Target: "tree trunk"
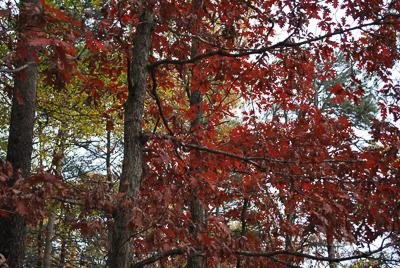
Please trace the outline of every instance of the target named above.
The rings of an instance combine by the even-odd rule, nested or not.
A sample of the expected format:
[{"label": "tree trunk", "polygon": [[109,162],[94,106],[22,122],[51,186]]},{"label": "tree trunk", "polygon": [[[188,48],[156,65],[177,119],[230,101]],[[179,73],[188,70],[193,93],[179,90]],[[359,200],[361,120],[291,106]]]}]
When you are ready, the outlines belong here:
[{"label": "tree trunk", "polygon": [[55,220],[56,215],[54,211],[51,211],[48,221],[46,232],[46,236],[44,253],[43,260],[43,268],[48,268],[52,267],[51,263],[52,251],[53,247],[52,246],[52,242],[54,234],[54,230]]},{"label": "tree trunk", "polygon": [[[41,14],[35,13],[34,15],[25,4],[36,4],[41,11],[39,1],[26,0],[21,2],[21,10],[18,23],[19,37],[17,48],[17,67],[27,66],[15,74],[14,85],[8,143],[7,154],[7,159],[13,166],[15,172],[20,171],[23,177],[29,176],[31,166],[31,161],[33,138],[33,132],[35,109],[37,84],[38,78],[38,68],[35,62],[35,48],[27,45],[29,38],[32,34],[32,29],[41,27]],[[7,218],[4,217],[0,218],[0,252],[7,258],[7,262],[10,267],[17,268],[22,267],[24,259],[25,251],[26,223],[21,215],[14,214]],[[15,178],[9,181],[9,186],[12,186],[15,182]]]},{"label": "tree trunk", "polygon": [[[190,204],[191,214],[191,222],[190,234],[196,242],[198,235],[199,231],[206,226],[206,219],[205,210],[202,205],[198,197],[198,193],[199,189],[194,189],[192,199]],[[196,111],[196,116],[191,123],[191,131],[195,133],[199,127],[203,124],[202,120],[203,112],[200,106],[203,98],[201,91],[197,89],[190,94],[190,106],[195,107]],[[196,252],[189,254],[187,268],[200,268],[206,266],[206,258],[201,254],[199,249],[196,249]],[[203,2],[202,0],[194,0],[193,5],[192,12],[195,13],[202,8]],[[198,42],[196,39],[192,39],[192,47],[191,56],[194,57],[196,56],[198,47]],[[194,35],[197,31],[196,28],[192,29]],[[197,157],[200,158],[199,152],[196,152]],[[192,24],[196,27],[197,21]],[[195,20],[197,20],[197,16],[195,16]],[[193,142],[196,143],[195,139]]]},{"label": "tree trunk", "polygon": [[[198,236],[199,232],[206,227],[206,219],[205,210],[202,205],[198,196],[198,191],[201,190],[196,187],[193,191],[192,198],[190,202],[191,222],[190,234],[195,242]],[[201,91],[197,90],[191,93],[190,100],[190,104],[192,107],[196,107],[196,117],[193,121],[191,125],[192,130],[194,131],[198,128],[201,123],[202,112],[199,106],[202,100],[202,96]],[[187,268],[198,268],[205,267],[206,259],[201,255],[200,249],[196,249],[196,251],[189,254]],[[197,151],[195,152],[196,158],[201,158],[200,152]],[[192,143],[197,143],[194,139]]]},{"label": "tree trunk", "polygon": [[[65,233],[62,233],[61,238],[60,258],[59,263],[59,268],[63,268],[66,262],[67,250],[67,238]],[[67,222],[67,215],[66,217],[65,215],[63,224],[66,224]]]},{"label": "tree trunk", "polygon": [[[206,228],[206,215],[205,210],[202,205],[199,199],[198,194],[199,189],[194,189],[192,199],[190,203],[191,217],[191,227],[189,231],[194,241],[196,241],[200,230]],[[190,106],[195,108],[196,112],[196,116],[191,123],[191,131],[196,135],[195,133],[204,123],[202,119],[203,112],[200,106],[203,98],[202,94],[199,88],[190,93]],[[206,258],[201,254],[200,250],[195,247],[196,251],[189,254],[187,264],[187,268],[199,268],[207,266],[206,263]],[[203,7],[203,0],[194,0],[192,10],[194,14]],[[198,47],[198,42],[196,39],[192,39],[191,57],[195,57],[197,53]],[[195,20],[193,24],[194,28],[193,27],[192,31],[194,35],[198,31],[197,26],[197,21],[199,17],[195,16]],[[200,160],[201,157],[200,152],[194,152]],[[194,138],[193,143],[197,142]]]},{"label": "tree trunk", "polygon": [[42,252],[43,244],[42,237],[43,225],[43,221],[40,221],[40,223],[38,229],[38,233],[36,237],[37,247],[37,261],[36,266],[37,268],[41,268],[42,266]]},{"label": "tree trunk", "polygon": [[[52,267],[52,263],[51,263],[53,247],[52,244],[53,239],[55,230],[55,224],[56,218],[55,203],[50,208],[48,221],[46,231],[45,247],[44,251],[43,262],[43,268],[48,268]],[[57,142],[56,146],[54,150],[52,164],[55,175],[61,176],[62,170],[62,160],[64,159],[65,145],[65,131],[61,128],[60,128],[57,135]]]},{"label": "tree trunk", "polygon": [[106,139],[106,169],[108,188],[109,186],[110,191],[112,191],[112,183],[113,185],[112,178],[111,159],[111,130],[108,130],[107,128]]},{"label": "tree trunk", "polygon": [[[205,212],[205,211],[198,198],[197,194],[194,194],[192,198],[190,206],[191,210],[191,219],[192,223],[191,224],[190,233],[193,238],[193,239],[197,240],[197,236],[199,232],[206,223]],[[205,267],[205,257],[203,257],[199,249],[196,249],[196,252],[189,254],[187,267],[190,268],[196,268]]]},{"label": "tree trunk", "polygon": [[[334,242],[333,235],[332,237],[331,232],[327,232],[327,249],[328,257],[332,259],[334,259],[336,254],[335,253]],[[329,261],[329,268],[336,268],[337,266],[337,264],[335,262]]]},{"label": "tree trunk", "polygon": [[[244,197],[241,214],[241,231],[240,235],[241,235],[240,239],[243,239],[247,232],[247,211],[249,204],[249,198]],[[241,256],[239,255],[238,254],[237,259],[236,268],[241,268]]]},{"label": "tree trunk", "polygon": [[[128,80],[129,92],[128,99],[125,104],[124,123],[124,155],[122,171],[120,181],[119,192],[125,194],[125,198],[131,198],[136,197],[139,191],[142,174],[143,156],[143,147],[142,124],[144,109],[144,100],[148,75],[148,58],[151,47],[151,39],[154,21],[152,13],[146,10],[141,15],[134,39],[133,57],[131,62],[128,63]],[[114,225],[112,226],[111,247],[109,254],[109,266],[114,268],[124,268],[128,267],[129,253],[129,241],[131,232],[128,228],[128,221],[130,218],[129,210],[121,205],[114,211]]]}]

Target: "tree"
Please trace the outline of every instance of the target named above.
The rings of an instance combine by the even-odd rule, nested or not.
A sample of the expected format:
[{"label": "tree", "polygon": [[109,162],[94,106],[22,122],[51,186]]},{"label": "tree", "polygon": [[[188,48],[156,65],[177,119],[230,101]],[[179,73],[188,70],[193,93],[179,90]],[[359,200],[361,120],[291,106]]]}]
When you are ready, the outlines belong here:
[{"label": "tree", "polygon": [[[63,221],[67,228],[80,230],[77,240],[105,241],[106,233],[100,230],[110,227],[110,244],[103,253],[109,267],[142,267],[146,265],[206,267],[279,267],[342,263],[367,259],[379,259],[380,264],[389,266],[400,258],[396,252],[399,245],[399,157],[398,153],[399,129],[395,124],[399,116],[396,69],[399,59],[397,34],[399,30],[400,8],[398,1],[256,1],[138,1],[108,1],[95,5],[83,4],[82,24],[75,45],[84,50],[72,56],[80,71],[67,72],[72,57],[58,57],[55,62],[63,66],[50,81],[57,82],[72,75],[78,81],[71,85],[88,94],[85,109],[94,109],[106,94],[113,93],[118,101],[104,113],[124,109],[124,148],[118,193],[111,187],[96,186],[91,182],[111,181],[110,162],[86,176],[73,176],[72,182],[46,197],[74,208],[77,224]],[[52,5],[44,4],[48,13],[63,17],[60,29],[68,24],[74,32],[78,30],[66,15]],[[68,36],[52,29],[50,38],[39,45],[60,44]],[[109,133],[121,125],[105,114]],[[356,135],[355,128],[361,126],[371,134],[362,140]],[[106,142],[98,144],[96,150],[110,152],[112,148]],[[371,118],[372,107],[380,107],[381,118]],[[81,153],[77,150],[71,152],[72,157],[79,158]],[[372,76],[379,88],[368,82]],[[66,6],[72,5],[67,1],[56,1]],[[82,266],[85,261],[82,254],[79,261]],[[78,242],[71,248],[81,247]]]},{"label": "tree", "polygon": [[[144,109],[144,98],[145,96],[148,72],[147,73],[148,58],[150,51],[152,31],[153,31],[153,13],[145,7],[141,14],[138,26],[134,38],[133,59],[128,61],[128,82],[129,88],[128,98],[125,104],[124,125],[124,157],[121,177],[120,181],[119,192],[126,194],[124,198],[136,197],[138,193],[142,176],[144,138],[142,132],[142,125]],[[127,228],[131,214],[121,206],[114,213],[115,222],[113,227],[111,238],[111,253],[109,263],[110,267],[128,267],[129,255],[129,246],[128,242],[132,233]],[[122,204],[127,201],[121,200]]]},{"label": "tree", "polygon": [[[24,177],[29,175],[31,167],[31,162],[33,134],[36,95],[38,76],[38,72],[36,60],[36,51],[34,47],[30,42],[34,34],[35,28],[40,29],[43,25],[42,14],[41,8],[38,1],[21,1],[21,13],[18,22],[19,31],[18,34],[17,55],[14,85],[8,143],[7,152],[7,160],[12,164],[14,171],[13,178],[8,181],[8,185],[12,186],[18,178],[18,173]],[[26,232],[25,221],[21,215],[16,214],[6,218],[2,217],[0,223],[1,234],[0,251],[6,258],[10,267],[22,267],[25,251],[25,238]]]},{"label": "tree", "polygon": [[[5,188],[5,197],[8,199],[19,198],[9,193],[19,193],[19,187],[26,187],[24,180],[30,178],[34,133],[34,126],[36,107],[36,97],[39,78],[39,70],[38,66],[40,53],[40,47],[49,44],[45,36],[44,30],[48,17],[44,16],[43,1],[21,1],[18,7],[19,11],[15,26],[13,23],[13,7],[11,3],[6,3],[6,9],[1,11],[11,20],[2,25],[2,33],[6,39],[2,47],[5,53],[11,53],[8,49],[15,48],[14,56],[6,55],[2,60],[4,64],[10,66],[14,65],[14,68],[2,68],[1,72],[8,79],[10,73],[14,75],[12,92],[8,91],[12,98],[8,135],[7,152],[6,160],[12,167],[12,172],[7,171],[3,181]],[[4,255],[10,267],[22,267],[24,262],[26,233],[26,217],[27,209],[20,200],[15,204],[3,200],[2,207],[7,215],[0,218],[1,232],[0,252]],[[65,56],[65,48],[58,51],[58,56]],[[10,90],[11,86],[3,81],[6,90]],[[16,36],[16,43],[11,37]],[[62,45],[68,44],[65,41]]]}]

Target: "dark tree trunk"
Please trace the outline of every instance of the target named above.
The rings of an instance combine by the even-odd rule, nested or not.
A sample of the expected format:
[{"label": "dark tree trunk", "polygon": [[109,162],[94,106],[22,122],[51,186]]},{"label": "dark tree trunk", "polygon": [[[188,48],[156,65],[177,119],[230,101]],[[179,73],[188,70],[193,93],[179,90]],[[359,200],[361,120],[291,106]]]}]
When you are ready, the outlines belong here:
[{"label": "dark tree trunk", "polygon": [[[38,68],[35,62],[35,48],[27,46],[27,41],[31,35],[30,30],[41,27],[41,14],[34,14],[25,8],[27,4],[36,4],[40,8],[39,1],[26,0],[20,2],[21,8],[18,24],[19,38],[17,46],[17,67],[26,66],[23,69],[15,73],[14,85],[7,152],[7,159],[13,166],[15,173],[19,171],[24,178],[29,175],[31,167],[31,162],[36,95],[38,76]],[[0,218],[0,252],[7,258],[7,262],[10,267],[17,268],[22,267],[24,261],[25,249],[26,226],[23,217],[17,214],[14,214],[7,218]],[[15,182],[16,176],[8,182],[11,187]]]},{"label": "dark tree trunk", "polygon": [[[201,204],[199,199],[195,193],[192,198],[190,206],[191,212],[191,217],[192,225],[191,223],[190,233],[193,238],[197,241],[197,235],[206,224],[205,210]],[[201,254],[200,249],[196,249],[196,252],[189,254],[188,259],[187,268],[196,268],[205,267],[205,257]]]},{"label": "dark tree trunk", "polygon": [[[67,240],[68,238],[64,232],[61,236],[61,242],[60,255],[59,268],[63,268],[66,263],[67,249]],[[67,222],[67,216],[64,217],[64,223],[62,224],[66,224]]]},{"label": "dark tree trunk", "polygon": [[38,233],[36,237],[37,247],[37,261],[36,266],[37,268],[41,268],[42,266],[42,261],[43,253],[42,255],[43,241],[42,235],[43,227],[43,222],[41,221],[38,228]]},{"label": "dark tree trunk", "polygon": [[[196,242],[199,233],[202,229],[206,228],[206,216],[205,211],[198,196],[198,192],[200,191],[199,187],[193,188],[193,194],[190,201],[191,223],[190,234]],[[196,129],[202,125],[202,121],[201,118],[203,114],[199,106],[202,100],[202,96],[201,91],[197,90],[191,93],[190,100],[190,104],[192,107],[196,107],[196,118],[193,120],[191,125],[192,131],[196,132]],[[200,249],[195,247],[197,251],[190,254],[189,253],[187,267],[190,268],[198,268],[205,267],[206,260],[204,256],[201,254]],[[197,151],[193,153],[196,155],[196,158],[201,158],[200,152]],[[193,143],[197,142],[194,138]]]},{"label": "dark tree trunk", "polygon": [[[328,257],[332,259],[334,259],[336,257],[334,245],[334,240],[332,234],[331,236],[331,232],[327,232],[327,249]],[[329,268],[336,268],[337,266],[337,264],[335,262],[329,261]]]},{"label": "dark tree trunk", "polygon": [[[240,240],[241,239],[246,235],[247,231],[247,211],[249,204],[249,198],[244,198],[242,207],[241,216],[241,232],[240,234],[241,236]],[[238,254],[237,259],[236,268],[241,268],[241,256],[239,255]]]},{"label": "dark tree trunk", "polygon": [[[131,62],[129,62],[128,75],[129,94],[127,102],[125,103],[124,124],[124,157],[119,189],[119,193],[125,193],[126,198],[132,198],[138,195],[142,176],[143,154],[143,147],[142,124],[144,109],[144,100],[148,75],[148,58],[151,47],[151,39],[154,21],[152,12],[144,11],[140,18],[136,33],[134,39],[133,57]],[[112,226],[111,245],[109,256],[109,266],[114,268],[127,268],[128,264],[130,252],[129,247],[129,241],[131,233],[127,225],[130,218],[129,210],[120,205],[114,213],[114,225]]]},{"label": "dark tree trunk", "polygon": [[[190,200],[191,222],[190,234],[195,242],[197,240],[198,234],[201,230],[206,228],[206,214],[205,210],[200,201],[198,195],[199,189],[194,189],[191,201]],[[195,108],[196,112],[196,116],[191,123],[191,130],[195,138],[197,130],[205,124],[202,119],[203,115],[203,112],[200,106],[203,98],[201,91],[197,89],[190,93],[190,106]],[[207,266],[207,262],[206,258],[201,254],[200,249],[195,247],[196,251],[189,254],[187,264],[187,268],[199,268]],[[193,13],[197,13],[201,9],[203,5],[203,0],[194,0],[192,10]],[[196,39],[192,39],[191,57],[195,57],[197,53],[198,47],[198,42]],[[200,152],[194,152],[197,158],[201,158]],[[198,29],[192,29],[193,34],[197,34],[196,33]],[[193,138],[193,143],[197,143],[197,140]],[[192,24],[197,26],[197,21]],[[194,17],[197,19],[197,16]]]},{"label": "dark tree trunk", "polygon": [[106,139],[106,170],[108,186],[112,192],[112,183],[113,185],[112,178],[111,159],[111,130],[107,130]]}]

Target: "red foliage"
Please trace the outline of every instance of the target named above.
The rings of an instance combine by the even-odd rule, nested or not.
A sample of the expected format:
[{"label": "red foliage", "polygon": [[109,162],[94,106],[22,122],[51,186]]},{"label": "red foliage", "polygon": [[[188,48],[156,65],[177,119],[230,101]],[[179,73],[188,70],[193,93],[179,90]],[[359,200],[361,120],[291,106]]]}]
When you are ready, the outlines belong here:
[{"label": "red foliage", "polygon": [[[359,149],[353,144],[356,139],[352,122],[345,115],[337,116],[332,110],[320,105],[316,99],[316,83],[326,83],[339,77],[338,71],[332,67],[340,53],[353,67],[381,79],[376,92],[380,99],[383,118],[393,115],[396,122],[399,116],[398,82],[393,81],[392,71],[399,60],[398,41],[400,1],[341,1],[298,1],[202,1],[202,8],[193,9],[193,1],[140,1],[110,2],[107,10],[97,22],[98,28],[81,36],[74,29],[81,25],[43,2],[47,22],[58,25],[45,33],[51,37],[38,36],[29,40],[31,46],[54,47],[50,57],[65,82],[79,71],[71,57],[77,57],[74,41],[79,35],[92,57],[84,60],[89,72],[81,76],[84,89],[95,99],[108,90],[122,102],[126,100],[126,87],[116,78],[125,72],[126,61],[130,56],[131,40],[126,38],[137,25],[141,9],[147,4],[157,18],[153,40],[153,49],[149,71],[153,76],[147,83],[156,90],[148,95],[161,103],[149,99],[146,108],[146,124],[163,118],[164,127],[152,134],[146,133],[145,173],[139,196],[125,205],[134,211],[130,224],[135,234],[132,241],[136,254],[144,257],[153,252],[165,252],[175,248],[183,248],[187,253],[198,247],[209,257],[209,265],[219,262],[234,263],[238,251],[267,252],[286,250],[293,252],[306,252],[317,239],[358,244],[371,242],[378,237],[390,233],[397,239],[400,230],[399,129],[388,121],[376,120],[370,129],[372,142]],[[12,188],[2,187],[2,194],[11,210],[36,219],[29,213],[39,213],[44,199],[53,196],[56,178],[40,172]],[[357,102],[363,95],[363,84],[356,91],[351,85],[359,85],[359,78],[352,74],[347,82],[340,81],[325,88],[332,105]],[[112,195],[102,188],[89,189],[80,198],[90,208],[105,209],[108,213],[121,197]],[[209,217],[195,240],[190,234],[191,223],[188,203],[195,192]],[[246,267],[266,266],[286,259],[280,256],[265,259],[245,258]],[[204,99],[196,106],[190,106],[186,96],[200,91]],[[33,192],[35,197],[28,204],[18,197],[21,192]],[[205,123],[195,129],[190,127],[200,111]],[[77,224],[86,234],[94,234],[86,222]],[[330,18],[333,8],[344,14],[337,20]],[[305,257],[295,255],[285,260],[293,263],[300,262]],[[5,165],[0,181],[5,182],[10,175]],[[172,92],[172,96],[157,96],[157,90]],[[107,130],[114,131],[114,122],[107,120]],[[244,104],[242,119],[235,109]],[[234,229],[239,223],[247,225],[247,230]],[[58,37],[61,31],[68,31],[64,40]],[[250,204],[243,217],[244,200]],[[319,25],[318,33],[312,30],[313,24]],[[194,55],[192,47],[195,42],[198,46]],[[37,185],[47,186],[38,190]],[[233,122],[225,127],[225,121]]]}]

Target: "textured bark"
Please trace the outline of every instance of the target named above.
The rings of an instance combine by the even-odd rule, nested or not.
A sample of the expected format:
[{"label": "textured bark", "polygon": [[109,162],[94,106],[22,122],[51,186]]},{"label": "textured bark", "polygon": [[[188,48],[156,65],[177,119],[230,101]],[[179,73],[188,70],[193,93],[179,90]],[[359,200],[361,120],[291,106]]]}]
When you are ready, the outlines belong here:
[{"label": "textured bark", "polygon": [[41,268],[42,266],[42,257],[43,241],[42,234],[43,226],[43,222],[41,221],[38,228],[38,233],[36,238],[37,244],[37,261],[36,266],[37,268]]},{"label": "textured bark", "polygon": [[110,187],[110,190],[112,190],[112,178],[111,159],[111,131],[109,130],[107,130],[106,139],[106,169],[108,186]]},{"label": "textured bark", "polygon": [[[148,75],[148,58],[151,47],[151,39],[154,21],[152,13],[148,11],[144,11],[140,18],[136,33],[134,39],[133,57],[128,67],[128,80],[129,92],[128,99],[125,104],[124,121],[124,155],[122,171],[120,181],[119,192],[125,194],[126,198],[131,198],[136,196],[139,191],[142,176],[143,154],[143,145],[142,124],[144,109],[144,100]],[[131,215],[127,209],[120,205],[114,213],[114,224],[112,228],[111,243],[111,251],[109,254],[109,267],[124,268],[128,266],[130,252],[129,247],[129,241],[131,233],[127,225]]]},{"label": "textured bark", "polygon": [[[191,224],[190,233],[194,241],[196,241],[199,233],[202,229],[206,228],[206,215],[205,210],[202,205],[199,199],[198,194],[199,189],[194,189],[192,199],[190,202],[191,218]],[[190,106],[195,107],[196,115],[194,119],[191,123],[191,132],[195,134],[198,128],[205,124],[202,119],[203,112],[200,106],[203,98],[201,91],[198,89],[190,93]],[[207,262],[206,258],[201,254],[200,249],[195,247],[196,251],[191,253],[188,255],[187,266],[189,268],[199,268],[207,266]],[[192,12],[195,13],[202,8],[203,4],[203,0],[194,0],[193,5]],[[197,53],[198,47],[198,42],[196,39],[192,39],[191,58],[195,57]],[[201,158],[200,152],[196,151],[195,153],[197,158]],[[198,29],[192,29],[194,35]],[[192,143],[196,143],[195,138]],[[196,21],[193,25],[197,25]],[[194,17],[197,19],[197,16]]]},{"label": "textured bark", "polygon": [[25,247],[26,227],[24,219],[19,215],[13,215],[7,218],[0,218],[0,252],[4,255],[7,260],[8,267],[14,267],[18,268],[23,266],[24,259],[25,253]]},{"label": "textured bark", "polygon": [[[67,248],[67,238],[65,234],[62,234],[61,237],[61,241],[60,256],[60,260],[58,266],[58,267],[63,268],[66,262]],[[62,224],[66,224],[67,222],[67,216],[64,217],[64,223]]]},{"label": "textured bark", "polygon": [[[31,166],[32,144],[36,96],[38,73],[38,68],[34,61],[35,48],[27,46],[26,39],[31,29],[40,27],[41,21],[41,14],[29,14],[28,10],[24,9],[24,5],[29,4],[35,4],[40,8],[39,1],[30,1],[26,0],[21,2],[21,12],[18,23],[19,37],[17,51],[18,60],[16,66],[21,66],[26,65],[26,67],[15,73],[14,84],[14,91],[12,103],[7,154],[7,159],[13,166],[15,172],[20,171],[23,177],[29,176]],[[17,268],[22,267],[25,253],[26,224],[22,216],[14,214],[7,218],[0,218],[0,252],[7,258],[7,262],[10,267]],[[9,182],[9,186],[14,185],[16,176]]]},{"label": "textured bark", "polygon": [[[202,229],[206,228],[206,215],[205,210],[202,205],[200,201],[198,195],[198,191],[201,189],[195,188],[193,192],[192,198],[190,202],[191,222],[190,229],[190,233],[193,239],[196,241],[199,233]],[[201,91],[197,90],[191,93],[190,103],[193,108],[193,106],[197,107],[196,113],[196,117],[192,123],[192,130],[194,130],[200,126],[202,113],[198,106],[202,100],[202,96]],[[201,254],[200,249],[196,249],[196,251],[189,254],[188,259],[187,268],[198,268],[205,267],[206,260],[204,256]],[[196,158],[201,158],[201,152],[195,151]]]},{"label": "textured bark", "polygon": [[[200,231],[206,224],[205,210],[201,204],[197,194],[194,194],[192,198],[190,206],[191,212],[191,217],[192,225],[191,223],[190,233],[193,239],[197,240],[197,236]],[[201,254],[200,249],[196,249],[196,252],[192,252],[188,257],[188,261],[187,266],[189,268],[196,268],[205,267],[206,262],[205,257]]]},{"label": "textured bark", "polygon": [[[241,216],[241,234],[240,232],[241,237],[244,237],[246,235],[247,231],[247,211],[249,204],[249,198],[244,198],[242,207]],[[241,256],[239,255],[238,254],[237,259],[236,268],[241,268]]]}]

